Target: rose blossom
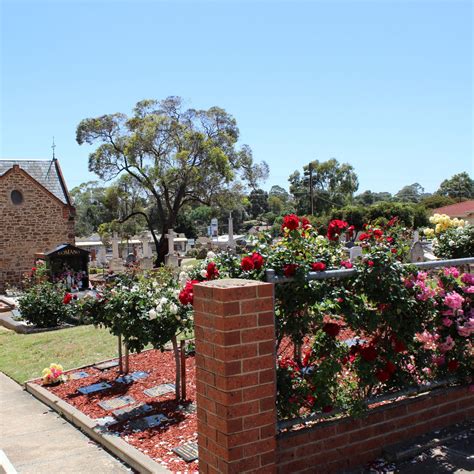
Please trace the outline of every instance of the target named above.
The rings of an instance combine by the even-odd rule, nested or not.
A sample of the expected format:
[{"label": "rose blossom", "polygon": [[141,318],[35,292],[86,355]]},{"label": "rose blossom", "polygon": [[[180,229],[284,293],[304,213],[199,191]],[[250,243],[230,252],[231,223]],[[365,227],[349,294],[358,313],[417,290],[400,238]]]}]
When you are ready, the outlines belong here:
[{"label": "rose blossom", "polygon": [[444,304],[450,308],[455,309],[460,309],[462,306],[463,301],[464,303],[464,298],[460,295],[457,293],[453,291],[453,292],[447,294],[444,299]]},{"label": "rose blossom", "polygon": [[448,268],[444,268],[443,272],[446,277],[452,276],[454,278],[458,278],[459,276],[459,272],[457,268],[455,267],[450,267]]},{"label": "rose blossom", "polygon": [[451,336],[447,336],[445,342],[443,343],[439,343],[438,346],[440,352],[444,353],[449,351],[454,347],[455,343]]},{"label": "rose blossom", "polygon": [[324,271],[326,268],[326,264],[322,262],[316,262],[311,264],[311,267],[313,271]]},{"label": "rose blossom", "polygon": [[296,229],[299,227],[299,223],[300,221],[297,215],[293,214],[290,214],[283,217],[282,230],[287,229],[291,231]]},{"label": "rose blossom", "polygon": [[461,281],[466,284],[469,285],[474,285],[474,274],[466,273],[464,273],[461,278]]},{"label": "rose blossom", "polygon": [[445,317],[442,321],[444,326],[449,327],[453,324],[453,321],[447,317]]}]

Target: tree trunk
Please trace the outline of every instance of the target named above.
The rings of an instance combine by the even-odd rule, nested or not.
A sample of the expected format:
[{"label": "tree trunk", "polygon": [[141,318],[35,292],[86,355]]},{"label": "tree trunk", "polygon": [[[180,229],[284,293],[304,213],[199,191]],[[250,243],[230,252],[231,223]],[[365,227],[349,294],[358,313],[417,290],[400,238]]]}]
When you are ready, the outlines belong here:
[{"label": "tree trunk", "polygon": [[122,339],[120,333],[118,336],[118,349],[119,367],[119,373],[122,374],[123,374],[123,369],[122,350]]},{"label": "tree trunk", "polygon": [[127,344],[125,344],[125,360],[124,373],[127,374],[129,373],[129,349]]},{"label": "tree trunk", "polygon": [[175,387],[176,399],[179,400],[180,398],[181,372],[180,357],[178,345],[176,336],[173,336],[172,341],[173,349],[175,360]]}]

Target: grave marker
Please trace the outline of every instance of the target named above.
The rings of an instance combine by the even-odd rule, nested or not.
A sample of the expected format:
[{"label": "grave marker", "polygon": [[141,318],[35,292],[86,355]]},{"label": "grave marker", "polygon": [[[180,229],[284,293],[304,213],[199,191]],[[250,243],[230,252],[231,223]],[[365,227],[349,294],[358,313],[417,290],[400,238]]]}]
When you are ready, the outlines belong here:
[{"label": "grave marker", "polygon": [[161,384],[157,386],[144,390],[144,393],[148,396],[153,397],[157,397],[166,394],[171,393],[175,391],[175,387],[174,384],[170,383],[165,383],[167,384]]},{"label": "grave marker", "polygon": [[101,382],[102,383],[98,383],[87,386],[82,387],[76,390],[82,394],[87,395],[103,391],[113,387],[111,385],[107,383]]},{"label": "grave marker", "polygon": [[122,396],[99,402],[98,405],[105,410],[109,411],[121,408],[125,406],[130,404],[135,403],[135,399],[133,397],[126,395],[127,396]]},{"label": "grave marker", "polygon": [[161,414],[156,414],[158,415],[153,415],[138,419],[131,422],[129,426],[133,430],[142,431],[146,429],[153,428],[159,426],[165,422],[169,419],[167,417]]},{"label": "grave marker", "polygon": [[411,247],[410,252],[410,261],[413,263],[419,262],[423,262],[424,260],[424,251],[422,245],[420,241],[415,241]]},{"label": "grave marker", "polygon": [[113,415],[120,421],[124,421],[137,416],[142,415],[152,410],[154,408],[148,404],[140,403],[139,404],[130,406],[113,411]]},{"label": "grave marker", "polygon": [[350,261],[353,262],[357,260],[357,258],[363,257],[362,256],[362,248],[359,246],[358,245],[351,247],[349,253],[350,257]]},{"label": "grave marker", "polygon": [[149,373],[142,371],[138,371],[136,372],[122,376],[116,379],[116,382],[120,383],[129,384],[140,379],[147,378],[149,375]]},{"label": "grave marker", "polygon": [[76,372],[69,374],[69,379],[72,380],[77,380],[88,377],[91,375],[86,372],[82,371],[78,372]]},{"label": "grave marker", "polygon": [[189,442],[171,450],[187,462],[192,462],[198,458],[198,442]]},{"label": "grave marker", "polygon": [[94,368],[95,368],[102,371],[107,370],[111,368],[116,367],[120,364],[119,363],[118,361],[105,361],[107,362],[100,363],[95,365]]}]

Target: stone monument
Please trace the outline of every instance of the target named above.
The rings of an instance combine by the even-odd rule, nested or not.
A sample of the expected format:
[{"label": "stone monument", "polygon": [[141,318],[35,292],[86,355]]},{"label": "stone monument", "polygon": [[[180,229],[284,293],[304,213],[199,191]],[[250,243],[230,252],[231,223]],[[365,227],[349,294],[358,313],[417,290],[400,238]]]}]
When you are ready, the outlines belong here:
[{"label": "stone monument", "polygon": [[174,239],[176,235],[173,229],[169,229],[168,232],[165,237],[167,238],[168,242],[168,253],[165,257],[165,264],[168,266],[173,267],[175,268],[179,266],[179,260],[174,250]]}]

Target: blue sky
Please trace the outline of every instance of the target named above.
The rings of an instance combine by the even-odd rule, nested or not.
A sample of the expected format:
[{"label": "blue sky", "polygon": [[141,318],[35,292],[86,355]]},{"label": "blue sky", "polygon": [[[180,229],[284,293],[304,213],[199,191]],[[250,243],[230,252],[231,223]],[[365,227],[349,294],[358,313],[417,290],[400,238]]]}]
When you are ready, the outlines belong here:
[{"label": "blue sky", "polygon": [[360,181],[359,191],[367,190],[396,192],[404,185],[417,182],[433,193],[443,179],[461,171],[473,172],[472,111],[472,4],[470,0],[372,1],[192,1],[45,1],[1,0],[1,93],[0,156],[4,158],[50,158],[53,134],[57,145],[56,152],[70,188],[95,177],[87,171],[88,148],[75,143],[75,127],[84,118],[115,112],[129,113],[137,100],[180,95],[194,108],[223,107],[238,120],[241,142],[251,145],[256,160],[266,160],[272,170],[265,189],[276,183],[286,187],[288,175],[311,160],[334,158],[354,165]]}]

